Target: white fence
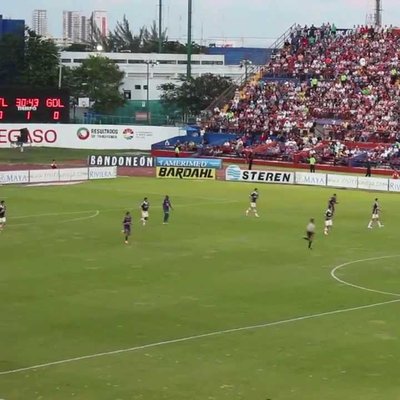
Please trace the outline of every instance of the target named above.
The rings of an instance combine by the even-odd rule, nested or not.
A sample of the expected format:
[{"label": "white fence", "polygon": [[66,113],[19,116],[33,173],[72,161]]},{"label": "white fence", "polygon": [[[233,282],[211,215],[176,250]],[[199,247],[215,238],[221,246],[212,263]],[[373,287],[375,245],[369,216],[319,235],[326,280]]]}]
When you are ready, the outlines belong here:
[{"label": "white fence", "polygon": [[15,143],[20,135],[20,129],[27,128],[29,132],[27,145],[38,147],[52,147],[78,149],[102,149],[106,150],[123,149],[150,150],[152,144],[166,140],[176,136],[186,135],[186,131],[176,127],[144,126],[100,125],[56,124],[22,124],[0,124],[0,148],[8,148]]},{"label": "white fence", "polygon": [[99,179],[112,179],[117,177],[117,167],[92,167],[88,168],[83,168],[50,169],[38,170],[8,171],[0,171],[0,185],[7,184],[27,184],[31,183],[62,182],[81,181]]},{"label": "white fence", "polygon": [[400,192],[400,180],[384,178],[366,177],[347,175],[298,172],[285,171],[243,170],[235,164],[226,169],[225,177],[227,181],[253,182],[256,183],[268,183],[291,184],[335,187],[342,188],[360,189],[378,191]]}]

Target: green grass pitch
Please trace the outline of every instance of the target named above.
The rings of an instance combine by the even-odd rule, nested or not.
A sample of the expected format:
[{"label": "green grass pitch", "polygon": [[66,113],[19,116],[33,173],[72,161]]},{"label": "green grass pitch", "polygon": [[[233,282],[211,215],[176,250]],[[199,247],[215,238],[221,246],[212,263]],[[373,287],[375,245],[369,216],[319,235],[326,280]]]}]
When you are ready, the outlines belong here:
[{"label": "green grass pitch", "polygon": [[[162,180],[139,178],[122,178],[112,181],[101,181],[61,187],[0,187],[0,195],[8,204],[8,225],[0,237],[0,398],[6,400],[62,400],[69,399],[92,400],[276,400],[399,399],[400,313],[400,257],[382,257],[399,255],[399,195],[309,187],[260,185],[259,219],[244,215],[252,185],[239,183]],[[335,191],[339,196],[333,232],[327,238],[323,234],[323,216],[328,199]],[[135,218],[131,243],[125,246],[121,232],[121,222],[125,210],[131,210]],[[384,228],[367,230],[374,197],[380,198]],[[313,251],[302,238],[309,217],[315,217],[318,230]],[[139,203],[147,195],[152,205],[148,227],[139,225]],[[169,225],[162,225],[161,201],[165,194],[169,194],[174,206]],[[336,271],[337,278],[357,286],[342,283],[331,276],[331,269],[346,264]]]}]

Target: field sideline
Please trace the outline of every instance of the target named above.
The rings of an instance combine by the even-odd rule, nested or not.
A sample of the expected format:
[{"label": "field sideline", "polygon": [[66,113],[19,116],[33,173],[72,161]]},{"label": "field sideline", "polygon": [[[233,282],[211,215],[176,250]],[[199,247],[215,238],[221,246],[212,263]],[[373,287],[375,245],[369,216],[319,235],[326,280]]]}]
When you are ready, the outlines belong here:
[{"label": "field sideline", "polygon": [[[5,400],[33,398],[62,400],[67,399],[247,399],[374,399],[399,398],[400,392],[397,383],[397,357],[400,351],[398,314],[399,300],[398,199],[395,194],[308,187],[260,184],[259,219],[243,216],[253,185],[227,182],[194,182],[140,178],[120,178],[113,181],[100,181],[62,187],[0,187],[0,195],[8,203],[8,226],[0,235],[1,266],[0,285],[1,314],[0,397]],[[333,233],[327,238],[322,233],[325,207],[334,190],[339,200]],[[372,202],[377,195],[382,203],[384,228],[367,230]],[[122,216],[127,208],[133,212],[135,220],[131,244],[125,245],[120,233]],[[302,237],[309,217],[316,217],[318,232],[313,250],[309,251]],[[175,209],[169,225],[162,225],[161,201],[165,194],[170,194]],[[147,195],[151,203],[150,222],[145,228],[139,224],[139,203]]]}]

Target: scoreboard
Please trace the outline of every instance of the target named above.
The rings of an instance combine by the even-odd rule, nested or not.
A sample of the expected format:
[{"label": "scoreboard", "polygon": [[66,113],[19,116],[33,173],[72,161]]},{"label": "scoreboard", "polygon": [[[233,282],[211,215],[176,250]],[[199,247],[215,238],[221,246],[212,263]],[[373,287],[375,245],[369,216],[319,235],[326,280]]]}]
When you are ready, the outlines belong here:
[{"label": "scoreboard", "polygon": [[54,89],[50,89],[14,87],[0,87],[0,123],[57,123],[69,123],[69,95],[66,90]]}]

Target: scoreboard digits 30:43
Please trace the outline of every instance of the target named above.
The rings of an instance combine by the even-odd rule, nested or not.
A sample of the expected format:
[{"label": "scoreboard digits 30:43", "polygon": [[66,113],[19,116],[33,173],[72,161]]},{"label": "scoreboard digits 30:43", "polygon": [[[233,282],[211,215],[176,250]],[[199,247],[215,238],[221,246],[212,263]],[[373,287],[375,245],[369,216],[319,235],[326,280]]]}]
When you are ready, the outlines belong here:
[{"label": "scoreboard digits 30:43", "polygon": [[69,123],[69,96],[68,91],[56,89],[44,89],[0,87],[0,123],[15,123],[23,122],[40,123]]}]

